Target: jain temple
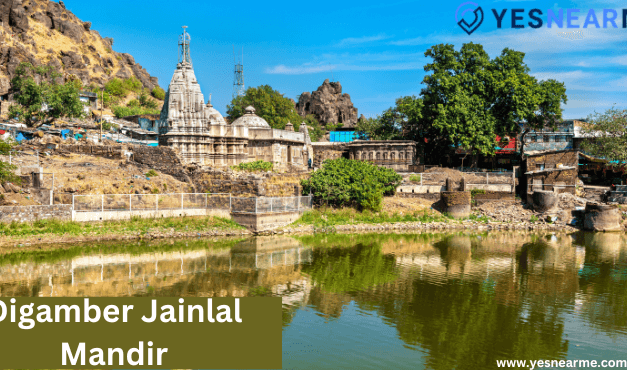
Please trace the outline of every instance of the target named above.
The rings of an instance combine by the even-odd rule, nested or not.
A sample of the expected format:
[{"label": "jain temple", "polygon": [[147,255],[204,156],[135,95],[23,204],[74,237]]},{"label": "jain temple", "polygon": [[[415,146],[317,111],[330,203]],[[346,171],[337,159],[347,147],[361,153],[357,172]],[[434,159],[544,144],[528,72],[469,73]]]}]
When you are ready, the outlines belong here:
[{"label": "jain temple", "polygon": [[215,167],[223,167],[236,165],[242,162],[261,160],[272,162],[276,170],[307,170],[309,159],[313,159],[313,151],[306,125],[300,125],[300,132],[295,132],[292,124],[288,123],[285,130],[272,129],[263,118],[256,115],[254,107],[250,106],[246,107],[245,114],[229,124],[217,110],[212,106],[210,101],[206,103],[195,75],[190,55],[190,35],[184,31],[179,40],[179,61],[168,88],[160,117],[159,145],[171,147],[178,151],[181,160],[185,163],[193,163]]}]

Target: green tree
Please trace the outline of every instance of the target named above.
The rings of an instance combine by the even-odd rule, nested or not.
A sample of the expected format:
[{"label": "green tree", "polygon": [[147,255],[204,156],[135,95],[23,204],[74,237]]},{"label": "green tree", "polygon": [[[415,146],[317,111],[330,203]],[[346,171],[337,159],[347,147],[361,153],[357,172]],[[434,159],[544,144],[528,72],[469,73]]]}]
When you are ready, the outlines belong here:
[{"label": "green tree", "polygon": [[79,92],[81,87],[79,80],[75,80],[71,81],[68,81],[64,84],[55,84],[51,86],[51,92],[46,101],[48,108],[48,117],[55,119],[62,117],[81,117],[84,113],[84,104],[80,100]]},{"label": "green tree", "polygon": [[312,142],[316,142],[320,140],[324,134],[324,130],[318,121],[313,114],[305,115],[303,122],[309,128],[308,131],[310,138]]},{"label": "green tree", "polygon": [[315,171],[309,179],[302,180],[303,194],[311,193],[317,203],[335,206],[351,206],[356,205],[362,208],[377,211],[381,209],[383,196],[393,194],[403,178],[393,170],[383,167],[377,166],[369,162],[341,158],[325,161],[322,169]]},{"label": "green tree", "polygon": [[[0,184],[3,184],[7,182],[17,183],[19,184],[22,179],[13,172],[18,168],[16,166],[0,160]],[[14,146],[14,142],[10,139],[7,141],[0,139],[0,155],[8,155]]]},{"label": "green tree", "polygon": [[51,122],[60,117],[79,117],[83,115],[83,104],[80,100],[79,94],[80,84],[77,80],[69,80],[62,84],[58,82],[61,75],[50,66],[33,67],[30,63],[23,62],[15,69],[15,76],[11,82],[15,100],[17,104],[10,107],[9,116],[18,117],[24,121],[28,126],[32,126],[43,123],[47,118]]},{"label": "green tree", "polygon": [[[495,137],[518,132],[520,123],[525,123],[527,130],[555,125],[561,118],[561,104],[567,101],[564,84],[553,80],[539,81],[529,74],[529,68],[524,62],[524,53],[505,48],[499,57],[491,59],[480,44],[467,43],[457,52],[451,44],[436,45],[425,51],[425,56],[432,58],[432,62],[424,66],[427,73],[423,80],[424,87],[419,99],[406,97],[397,102],[398,109],[404,116],[403,137],[415,140],[421,145],[428,139],[427,147],[433,150],[451,146],[467,148],[474,153],[489,155],[494,153]],[[427,149],[424,156],[431,156]]]},{"label": "green tree", "polygon": [[245,95],[234,98],[231,103],[227,107],[227,114],[233,121],[244,114],[244,108],[250,105],[254,107],[257,115],[265,119],[272,128],[279,129],[284,129],[289,120],[294,125],[294,129],[298,130],[303,119],[296,111],[293,101],[285,97],[268,85],[264,85],[257,87],[251,87],[247,89]]},{"label": "green tree", "polygon": [[583,141],[581,145],[583,150],[592,155],[605,158],[611,161],[610,163],[617,165],[624,165],[627,161],[627,110],[621,110],[613,107],[602,113],[595,112],[587,118],[587,125],[582,128],[582,134],[590,138]]}]

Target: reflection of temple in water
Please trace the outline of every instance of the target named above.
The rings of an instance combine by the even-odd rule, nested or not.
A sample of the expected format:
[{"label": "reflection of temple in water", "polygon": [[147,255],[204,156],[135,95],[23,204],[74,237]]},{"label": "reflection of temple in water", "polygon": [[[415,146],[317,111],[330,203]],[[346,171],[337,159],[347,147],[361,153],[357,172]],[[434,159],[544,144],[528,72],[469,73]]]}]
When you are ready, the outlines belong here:
[{"label": "reflection of temple in water", "polygon": [[[0,296],[248,296],[260,294],[282,296],[284,305],[284,325],[288,325],[297,308],[307,304],[326,319],[342,317],[350,303],[377,314],[398,331],[398,336],[407,344],[420,346],[429,352],[431,368],[453,368],[437,365],[438,358],[457,358],[462,362],[478,353],[511,353],[516,348],[525,348],[528,358],[546,358],[568,351],[568,341],[564,336],[564,317],[576,311],[596,327],[606,331],[627,329],[627,281],[624,274],[627,258],[624,234],[539,234],[491,233],[479,235],[365,236],[361,238],[347,236],[344,244],[329,236],[324,236],[324,247],[314,248],[295,239],[270,237],[245,240],[229,249],[202,249],[140,254],[103,254],[73,258],[56,263],[28,263],[0,266]],[[441,336],[455,343],[465,343],[466,347],[442,346]],[[333,248],[334,242],[344,247]]]},{"label": "reflection of temple in water", "polygon": [[289,282],[303,280],[299,271],[300,264],[311,262],[311,250],[292,238],[276,239],[257,238],[243,242],[230,249],[208,249],[138,254],[101,254],[78,257],[56,263],[28,263],[0,266],[0,296],[80,296],[185,295],[193,294],[203,296],[245,296],[249,287],[269,285],[278,292],[286,292]]}]

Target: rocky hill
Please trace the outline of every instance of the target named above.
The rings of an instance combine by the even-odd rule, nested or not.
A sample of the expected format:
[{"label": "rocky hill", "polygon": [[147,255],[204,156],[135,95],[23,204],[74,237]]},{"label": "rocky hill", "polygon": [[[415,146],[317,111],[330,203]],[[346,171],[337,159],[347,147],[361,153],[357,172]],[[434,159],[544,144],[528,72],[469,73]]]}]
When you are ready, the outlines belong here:
[{"label": "rocky hill", "polygon": [[145,88],[151,89],[159,84],[157,78],[152,76],[128,54],[113,51],[113,38],[104,38],[96,31],[91,29],[91,23],[82,21],[66,8],[62,1],[58,3],[45,0],[0,0],[0,96],[8,93],[15,68],[22,62],[29,62],[34,65],[52,65],[65,75],[75,75],[86,85],[92,83],[103,85],[110,79],[114,77],[122,78],[137,77]]},{"label": "rocky hill", "polygon": [[350,127],[355,125],[358,120],[357,108],[354,107],[349,94],[342,93],[342,87],[340,82],[331,82],[327,78],[319,88],[315,91],[311,93],[305,92],[300,95],[296,108],[299,114],[303,117],[309,114],[313,114],[319,122],[324,124],[335,123],[342,123],[344,127]]}]

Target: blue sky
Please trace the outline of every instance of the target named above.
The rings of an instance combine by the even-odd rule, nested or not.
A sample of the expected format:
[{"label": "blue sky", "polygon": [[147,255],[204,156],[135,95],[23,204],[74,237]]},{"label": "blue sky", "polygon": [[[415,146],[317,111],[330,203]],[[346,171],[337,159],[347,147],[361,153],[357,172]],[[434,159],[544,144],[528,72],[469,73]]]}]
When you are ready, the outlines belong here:
[{"label": "blue sky", "polygon": [[[167,88],[177,61],[177,40],[182,25],[186,25],[191,36],[191,54],[197,76],[206,99],[212,93],[212,103],[223,115],[231,98],[233,86],[233,47],[244,50],[244,71],[246,87],[268,84],[291,99],[305,91],[313,91],[327,78],[340,81],[361,115],[373,116],[392,106],[397,97],[419,94],[424,73],[423,66],[429,61],[423,54],[430,46],[440,43],[453,43],[458,50],[463,43],[471,41],[483,44],[490,56],[495,57],[506,47],[525,52],[525,59],[533,75],[541,79],[553,78],[566,83],[568,102],[564,107],[564,118],[582,118],[595,111],[602,111],[615,104],[620,108],[627,107],[627,29],[622,29],[622,7],[627,8],[625,1],[588,2],[556,1],[475,1],[484,10],[484,21],[472,35],[467,35],[455,22],[456,8],[465,1],[331,1],[302,2],[222,1],[132,1],[110,0],[106,2],[67,0],[66,7],[104,36],[114,38],[114,50],[129,53]],[[557,10],[577,7],[580,29],[546,28],[547,9]],[[589,8],[594,8],[600,22],[604,7],[618,11],[618,29],[581,28]],[[543,28],[510,29],[512,8],[524,9],[522,24],[532,21],[527,13],[534,8],[542,10]],[[492,8],[507,11],[501,30],[497,28]],[[469,11],[464,17],[470,22],[473,14]]]}]

